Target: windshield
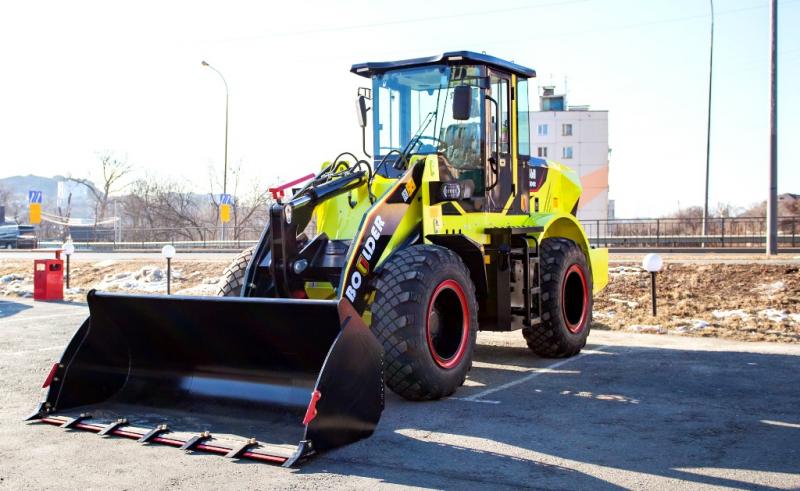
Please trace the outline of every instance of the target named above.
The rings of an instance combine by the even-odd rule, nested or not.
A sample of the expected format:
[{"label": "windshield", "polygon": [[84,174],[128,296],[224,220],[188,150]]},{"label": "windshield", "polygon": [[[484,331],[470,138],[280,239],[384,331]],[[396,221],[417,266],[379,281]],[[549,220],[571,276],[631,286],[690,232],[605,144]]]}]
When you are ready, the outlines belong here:
[{"label": "windshield", "polygon": [[[483,107],[479,85],[480,67],[470,66],[428,66],[424,67],[393,70],[373,77],[373,109],[375,157],[377,162],[393,151],[402,152],[411,144],[408,154],[430,154],[437,153],[445,158],[451,166],[462,169],[482,169],[481,150],[481,122]],[[470,116],[467,120],[456,120],[452,119],[453,88],[459,85],[471,85],[473,93]]]}]

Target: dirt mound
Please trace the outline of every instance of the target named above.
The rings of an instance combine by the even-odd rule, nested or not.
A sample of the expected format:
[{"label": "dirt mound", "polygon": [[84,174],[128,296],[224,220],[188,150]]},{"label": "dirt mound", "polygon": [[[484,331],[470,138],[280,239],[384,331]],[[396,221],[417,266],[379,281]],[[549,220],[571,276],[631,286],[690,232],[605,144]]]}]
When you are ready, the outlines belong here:
[{"label": "dirt mound", "polygon": [[[122,261],[107,260],[98,262],[73,261],[70,273],[70,288],[65,291],[65,298],[71,300],[84,300],[86,294],[91,288],[108,291],[157,294],[166,292],[166,269],[164,265],[145,260],[128,260]],[[175,261],[172,268],[171,289],[173,293],[184,295],[215,295],[217,291],[217,284],[228,261]],[[33,289],[33,269],[31,261],[14,261],[0,262],[0,296],[32,297]]]},{"label": "dirt mound", "polygon": [[740,340],[765,341],[800,342],[800,268],[795,265],[755,264],[667,264],[657,278],[658,317],[651,316],[650,289],[650,275],[632,264],[611,267],[609,273],[609,286],[595,298],[594,328],[644,332],[726,337]]}]

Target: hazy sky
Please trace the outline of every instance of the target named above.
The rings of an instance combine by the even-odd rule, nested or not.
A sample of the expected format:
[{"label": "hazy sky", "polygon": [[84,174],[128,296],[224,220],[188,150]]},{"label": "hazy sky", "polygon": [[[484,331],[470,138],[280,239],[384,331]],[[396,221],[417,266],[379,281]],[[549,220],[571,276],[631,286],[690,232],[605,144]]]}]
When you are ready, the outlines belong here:
[{"label": "hazy sky", "polygon": [[[367,81],[348,72],[351,63],[421,56],[462,49],[484,51],[537,69],[541,82],[567,80],[569,103],[610,110],[610,194],[617,202],[617,216],[654,215],[702,202],[704,169],[709,19],[709,3],[703,0],[517,0],[501,2],[408,0],[401,2],[356,1],[268,2],[2,2],[0,15],[0,176],[31,173],[40,175],[97,173],[97,152],[110,151],[136,165],[136,177],[149,173],[180,180],[198,191],[208,191],[211,170],[222,180],[224,88],[217,74],[199,64],[205,58],[226,76],[230,89],[230,164],[240,164],[247,179],[267,183],[290,179],[317,169],[322,161],[362,147],[353,103],[357,87]],[[745,205],[764,199],[767,194],[769,1],[765,0],[717,0],[713,109],[711,201]],[[779,80],[779,192],[800,192],[800,152],[793,138],[800,129],[800,0],[780,1]]]}]

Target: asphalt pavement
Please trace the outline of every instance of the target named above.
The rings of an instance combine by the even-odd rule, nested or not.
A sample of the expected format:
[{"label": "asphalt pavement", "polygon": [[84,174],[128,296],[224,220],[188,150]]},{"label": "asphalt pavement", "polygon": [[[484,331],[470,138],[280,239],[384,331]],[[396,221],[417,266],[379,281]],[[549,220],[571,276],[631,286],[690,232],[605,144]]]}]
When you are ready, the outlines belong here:
[{"label": "asphalt pavement", "polygon": [[41,396],[41,385],[51,365],[88,312],[83,304],[2,300],[0,312],[0,489],[155,489],[172,488],[231,489],[256,488],[366,488],[408,486],[456,489],[486,488],[593,489],[632,488],[638,489],[697,488],[800,489],[800,346],[600,331],[593,331],[582,355],[564,360],[539,359],[526,348],[519,332],[480,334],[473,368],[465,385],[451,399],[425,403],[410,403],[390,393],[382,419],[373,437],[317,457],[296,470],[258,463],[230,461],[216,455],[185,453],[167,446],[143,445],[121,438],[103,438],[91,433],[22,422]]}]

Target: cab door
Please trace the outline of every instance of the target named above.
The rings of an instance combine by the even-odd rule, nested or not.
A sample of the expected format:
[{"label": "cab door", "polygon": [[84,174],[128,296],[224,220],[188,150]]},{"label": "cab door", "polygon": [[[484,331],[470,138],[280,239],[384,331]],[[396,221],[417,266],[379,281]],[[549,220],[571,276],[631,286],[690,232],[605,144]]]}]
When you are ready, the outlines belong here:
[{"label": "cab door", "polygon": [[492,213],[501,213],[508,209],[515,194],[514,183],[514,172],[515,164],[512,159],[512,139],[511,94],[512,81],[510,75],[500,71],[489,69],[489,87],[486,112],[489,116],[486,120],[487,147],[485,155],[487,155],[486,168],[486,204],[485,211]]}]

